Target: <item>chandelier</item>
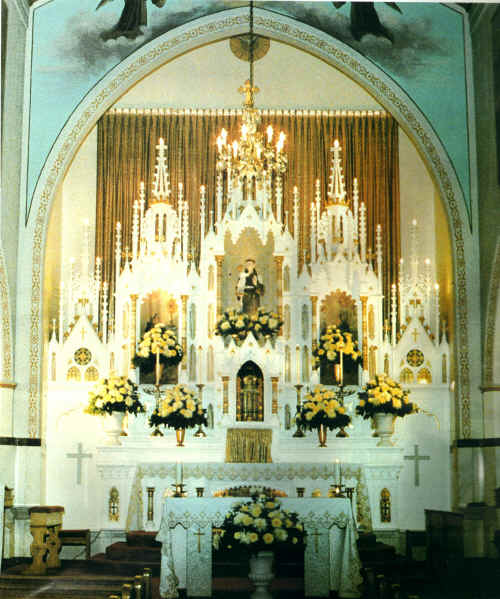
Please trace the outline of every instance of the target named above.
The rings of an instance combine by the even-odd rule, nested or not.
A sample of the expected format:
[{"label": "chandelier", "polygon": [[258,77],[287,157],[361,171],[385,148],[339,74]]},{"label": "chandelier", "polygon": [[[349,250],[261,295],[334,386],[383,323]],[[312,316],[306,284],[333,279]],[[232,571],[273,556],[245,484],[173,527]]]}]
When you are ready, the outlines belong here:
[{"label": "chandelier", "polygon": [[228,142],[226,129],[222,129],[217,141],[218,152],[217,167],[218,172],[227,171],[230,181],[237,181],[241,186],[245,180],[248,188],[254,179],[259,187],[271,178],[273,174],[282,174],[287,168],[287,157],[283,150],[285,135],[282,131],[273,145],[274,132],[271,125],[267,126],[265,134],[257,129],[261,121],[260,111],[254,107],[254,95],[259,92],[259,88],[254,86],[253,70],[254,66],[254,51],[255,39],[253,31],[253,2],[250,2],[250,27],[249,52],[250,78],[245,81],[244,85],[238,88],[239,93],[244,94],[243,110],[240,141]]}]

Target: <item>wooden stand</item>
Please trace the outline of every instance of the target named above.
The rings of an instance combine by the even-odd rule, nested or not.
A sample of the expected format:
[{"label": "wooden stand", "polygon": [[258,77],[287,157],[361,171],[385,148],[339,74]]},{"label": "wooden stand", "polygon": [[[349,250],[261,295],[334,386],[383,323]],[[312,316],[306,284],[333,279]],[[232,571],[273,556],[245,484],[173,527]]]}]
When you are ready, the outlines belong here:
[{"label": "wooden stand", "polygon": [[29,508],[30,518],[30,530],[33,537],[33,541],[30,548],[33,559],[32,564],[25,570],[25,574],[42,575],[46,574],[48,568],[60,568],[60,564],[59,553],[61,545],[59,538],[59,530],[61,529],[64,511],[63,506],[37,506]]}]

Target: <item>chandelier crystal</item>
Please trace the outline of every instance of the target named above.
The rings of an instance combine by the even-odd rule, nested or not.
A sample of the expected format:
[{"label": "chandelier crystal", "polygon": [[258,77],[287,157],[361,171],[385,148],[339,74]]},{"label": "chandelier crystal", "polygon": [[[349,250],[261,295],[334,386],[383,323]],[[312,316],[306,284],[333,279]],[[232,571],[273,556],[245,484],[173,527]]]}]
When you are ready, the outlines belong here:
[{"label": "chandelier crystal", "polygon": [[249,188],[255,179],[258,188],[275,175],[283,174],[287,167],[287,156],[283,151],[285,136],[284,132],[279,133],[277,141],[273,143],[274,130],[270,124],[267,128],[265,134],[257,129],[261,121],[260,111],[254,107],[254,95],[259,92],[259,88],[253,85],[253,71],[255,38],[253,32],[253,2],[250,2],[250,37],[249,50],[250,78],[245,81],[244,85],[238,88],[239,93],[244,94],[243,110],[240,140],[228,141],[227,132],[224,128],[217,139],[218,154],[217,167],[218,172],[227,171],[230,180],[241,185],[245,182]]}]

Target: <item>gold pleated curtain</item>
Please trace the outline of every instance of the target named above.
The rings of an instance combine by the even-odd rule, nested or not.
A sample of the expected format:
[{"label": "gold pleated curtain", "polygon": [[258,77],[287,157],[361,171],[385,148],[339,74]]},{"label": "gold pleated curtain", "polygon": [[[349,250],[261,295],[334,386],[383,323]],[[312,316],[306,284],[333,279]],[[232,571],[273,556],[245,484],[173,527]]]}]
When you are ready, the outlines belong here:
[{"label": "gold pleated curtain", "polygon": [[[228,131],[228,140],[240,138],[241,115],[235,111],[129,111],[110,111],[102,117],[98,124],[96,227],[96,255],[103,258],[103,279],[109,282],[112,296],[114,285],[114,246],[116,222],[122,223],[122,247],[131,246],[132,203],[139,198],[139,183],[144,180],[146,191],[146,208],[153,182],[157,141],[162,136],[168,146],[167,153],[171,184],[173,206],[177,206],[179,182],[183,184],[184,197],[189,203],[191,253],[195,261],[198,257],[200,237],[200,209],[199,188],[203,183],[207,188],[206,225],[208,229],[211,211],[215,211],[216,165],[216,139],[223,127]],[[387,113],[347,113],[283,111],[279,114],[263,113],[261,131],[271,124],[277,134],[281,130],[286,134],[285,149],[288,156],[288,169],[284,177],[283,212],[288,212],[289,228],[293,231],[293,186],[298,186],[300,198],[300,262],[309,251],[310,205],[314,198],[316,178],[320,180],[323,202],[326,201],[331,162],[330,148],[336,138],[341,144],[346,188],[351,202],[353,178],[358,177],[360,198],[367,206],[367,248],[375,251],[376,224],[381,223],[384,246],[383,261],[386,315],[390,296],[390,284],[396,281],[400,252],[398,123]]]}]

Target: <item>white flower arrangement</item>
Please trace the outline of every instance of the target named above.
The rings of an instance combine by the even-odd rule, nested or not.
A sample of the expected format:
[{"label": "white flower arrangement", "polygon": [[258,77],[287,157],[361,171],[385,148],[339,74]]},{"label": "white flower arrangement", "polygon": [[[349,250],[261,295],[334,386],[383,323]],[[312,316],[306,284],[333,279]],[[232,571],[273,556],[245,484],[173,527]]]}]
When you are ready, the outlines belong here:
[{"label": "white flower arrangement", "polygon": [[126,412],[135,414],[146,411],[143,405],[138,399],[138,386],[125,376],[118,376],[112,373],[109,378],[101,379],[96,385],[93,390],[89,392],[89,404],[85,411],[90,414],[97,415],[111,414],[113,412]]},{"label": "white flower arrangement", "polygon": [[255,496],[249,501],[235,505],[227,514],[221,527],[215,533],[213,537],[213,545],[215,549],[223,549],[230,550],[240,547],[252,554],[262,550],[274,550],[288,546],[304,547],[306,534],[297,514],[281,508],[280,502],[263,494]]}]

